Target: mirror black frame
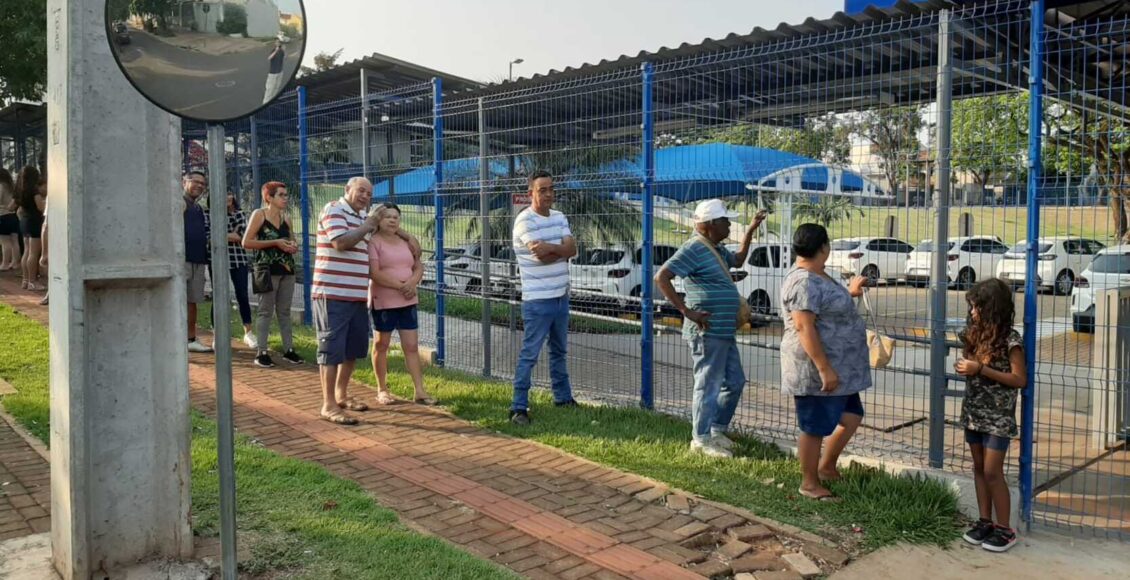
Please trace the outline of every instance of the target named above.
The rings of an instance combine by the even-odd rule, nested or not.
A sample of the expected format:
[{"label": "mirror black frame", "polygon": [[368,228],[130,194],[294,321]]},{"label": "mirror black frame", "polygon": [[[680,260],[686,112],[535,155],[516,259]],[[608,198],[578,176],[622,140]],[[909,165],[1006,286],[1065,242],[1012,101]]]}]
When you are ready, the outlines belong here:
[{"label": "mirror black frame", "polygon": [[268,102],[261,104],[249,112],[236,116],[220,118],[201,118],[175,111],[154,99],[139,86],[124,66],[114,45],[110,4],[112,0],[106,0],[104,12],[104,31],[107,43],[111,56],[124,77],[136,91],[152,104],[176,117],[208,124],[220,124],[249,117],[273,105],[278,98],[285,93],[285,89],[293,83],[301,69],[307,46],[309,35],[309,30],[305,8],[305,0],[297,0],[302,17],[303,27],[301,48],[298,55],[298,65],[290,76],[282,84],[283,90]]}]

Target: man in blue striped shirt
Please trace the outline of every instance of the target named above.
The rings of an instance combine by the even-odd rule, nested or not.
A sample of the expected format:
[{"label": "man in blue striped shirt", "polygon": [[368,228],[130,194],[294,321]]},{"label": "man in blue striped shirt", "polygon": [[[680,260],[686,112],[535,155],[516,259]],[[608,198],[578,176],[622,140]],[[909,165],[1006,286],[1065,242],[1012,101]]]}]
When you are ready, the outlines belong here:
[{"label": "man in blue striped shirt", "polygon": [[[684,335],[691,347],[695,383],[692,406],[693,438],[690,449],[715,457],[731,457],[732,441],[724,435],[739,403],[746,379],[742,368],[735,335],[742,298],[737,291],[730,274],[730,268],[740,267],[746,260],[754,233],[768,214],[760,211],[746,231],[736,255],[721,244],[730,234],[731,220],[738,215],[729,211],[721,200],[702,201],[695,209],[696,235],[679,249],[655,276],[655,282],[665,297],[684,317]],[[672,281],[675,276],[685,278],[686,301],[676,293]]]},{"label": "man in blue striped shirt", "polygon": [[515,373],[513,401],[510,412],[510,421],[519,425],[529,425],[528,392],[531,385],[533,368],[536,364],[542,347],[548,337],[552,388],[555,404],[559,406],[576,405],[571,389],[566,362],[569,314],[569,275],[568,262],[576,253],[576,246],[566,218],[561,212],[552,209],[555,194],[552,175],[539,169],[529,176],[527,185],[532,204],[515,218],[512,240],[522,286],[522,312],[524,327],[524,338]]}]

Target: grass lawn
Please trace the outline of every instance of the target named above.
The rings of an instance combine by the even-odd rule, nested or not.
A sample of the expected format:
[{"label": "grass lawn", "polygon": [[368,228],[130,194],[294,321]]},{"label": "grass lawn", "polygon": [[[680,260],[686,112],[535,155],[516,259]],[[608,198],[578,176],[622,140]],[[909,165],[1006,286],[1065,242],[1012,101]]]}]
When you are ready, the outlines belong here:
[{"label": "grass lawn", "polygon": [[[797,495],[800,477],[797,461],[775,447],[747,437],[740,438],[739,460],[716,460],[688,454],[690,427],[686,420],[630,408],[584,406],[576,409],[555,409],[546,389],[531,391],[533,425],[526,429],[515,428],[507,420],[511,386],[464,373],[431,367],[427,369],[427,388],[454,414],[484,427],[518,437],[531,439],[600,463],[656,479],[710,499],[745,508],[761,516],[787,523],[869,550],[901,541],[945,546],[958,537],[960,522],[956,498],[943,485],[929,480],[902,478],[866,468],[847,469],[845,481],[832,484],[830,489],[849,499],[838,504],[812,502]],[[390,357],[390,386],[398,396],[410,398],[412,388],[401,357]],[[295,348],[308,360],[314,360],[316,344],[311,328],[295,327]],[[375,379],[369,360],[358,361],[354,379],[375,386]],[[280,348],[277,337],[272,337],[272,349]],[[863,529],[859,535],[851,531],[855,525]]]},{"label": "grass lawn", "polygon": [[[641,327],[633,325],[576,315],[570,315],[570,330],[587,334],[639,334]],[[445,302],[447,316],[477,322],[482,320],[482,301],[478,298],[447,296]],[[509,325],[511,318],[511,305],[508,303],[492,301],[490,307],[491,319],[494,324]],[[436,309],[435,295],[431,292],[420,292],[420,311],[434,313]],[[522,328],[520,308],[516,306],[517,318],[515,322],[518,328]]]},{"label": "grass lawn", "polygon": [[[244,574],[316,580],[328,578],[416,579],[499,579],[518,578],[508,571],[459,550],[441,540],[419,534],[400,523],[395,513],[380,506],[356,483],[335,477],[318,465],[277,455],[244,437],[237,437],[235,455],[237,474],[237,508],[240,545],[249,547],[250,559],[242,564]],[[4,407],[39,439],[48,441],[48,336],[46,328],[0,304],[0,375],[20,392],[3,398]],[[215,423],[194,412],[192,420],[192,518],[195,535],[213,538],[219,534],[217,453]]]}]

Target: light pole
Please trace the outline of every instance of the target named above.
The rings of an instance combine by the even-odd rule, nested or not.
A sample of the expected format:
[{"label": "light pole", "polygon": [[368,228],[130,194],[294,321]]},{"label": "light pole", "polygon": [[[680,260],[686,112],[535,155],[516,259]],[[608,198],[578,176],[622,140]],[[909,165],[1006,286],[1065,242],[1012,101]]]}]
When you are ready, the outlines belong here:
[{"label": "light pole", "polygon": [[509,69],[508,80],[512,82],[513,80],[513,66],[516,64],[522,64],[525,60],[521,58],[513,59],[509,64]]}]

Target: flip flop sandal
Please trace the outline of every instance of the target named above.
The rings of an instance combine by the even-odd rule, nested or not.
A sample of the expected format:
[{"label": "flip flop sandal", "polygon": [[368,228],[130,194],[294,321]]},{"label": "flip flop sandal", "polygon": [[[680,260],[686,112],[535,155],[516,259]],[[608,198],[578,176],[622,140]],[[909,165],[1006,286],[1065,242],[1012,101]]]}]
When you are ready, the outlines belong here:
[{"label": "flip flop sandal", "polygon": [[342,402],[339,406],[344,409],[357,412],[363,412],[369,410],[369,407],[365,403],[358,401],[352,397]]},{"label": "flip flop sandal", "polygon": [[356,425],[359,423],[357,419],[349,416],[341,412],[333,414],[320,414],[320,419],[338,425],[346,425],[351,426]]},{"label": "flip flop sandal", "polygon": [[798,488],[798,493],[805,498],[810,500],[819,502],[836,503],[841,503],[843,499],[833,493],[831,493],[824,495],[817,495]]},{"label": "flip flop sandal", "polygon": [[418,398],[414,400],[415,403],[420,405],[427,406],[434,406],[438,405],[438,400],[431,397],[426,397],[422,398]]},{"label": "flip flop sandal", "polygon": [[396,403],[396,399],[390,393],[386,392],[379,392],[376,398],[376,402],[380,405],[391,405]]}]

